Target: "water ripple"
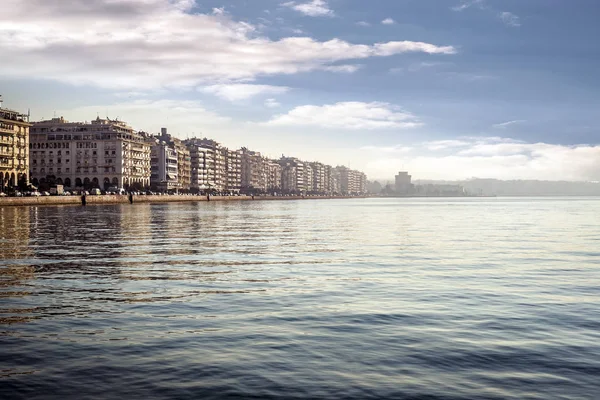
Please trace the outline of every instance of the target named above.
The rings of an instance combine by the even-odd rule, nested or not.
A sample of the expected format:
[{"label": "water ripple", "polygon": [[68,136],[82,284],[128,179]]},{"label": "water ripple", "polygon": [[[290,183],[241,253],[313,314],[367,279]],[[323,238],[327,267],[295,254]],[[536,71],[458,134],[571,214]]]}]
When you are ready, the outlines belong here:
[{"label": "water ripple", "polygon": [[538,399],[594,399],[600,392],[600,276],[598,242],[600,235],[600,200],[587,198],[553,199],[374,199],[267,202],[230,202],[0,208],[0,398],[177,398]]}]

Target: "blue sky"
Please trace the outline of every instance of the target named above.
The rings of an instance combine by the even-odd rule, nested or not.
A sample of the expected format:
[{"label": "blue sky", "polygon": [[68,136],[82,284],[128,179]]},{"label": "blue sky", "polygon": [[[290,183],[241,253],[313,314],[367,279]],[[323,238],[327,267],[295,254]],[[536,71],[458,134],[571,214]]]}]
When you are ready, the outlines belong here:
[{"label": "blue sky", "polygon": [[600,153],[597,116],[600,100],[599,2],[592,0],[299,0],[295,1],[251,0],[73,0],[68,8],[61,2],[42,0],[4,0],[0,6],[0,51],[9,62],[0,64],[0,91],[8,107],[31,111],[33,121],[59,114],[70,120],[90,120],[98,115],[125,120],[135,128],[155,132],[164,126],[179,137],[208,136],[230,147],[246,146],[276,158],[283,154],[361,169],[374,179],[389,179],[400,169],[409,169],[415,178],[458,179],[473,177],[600,180]]}]

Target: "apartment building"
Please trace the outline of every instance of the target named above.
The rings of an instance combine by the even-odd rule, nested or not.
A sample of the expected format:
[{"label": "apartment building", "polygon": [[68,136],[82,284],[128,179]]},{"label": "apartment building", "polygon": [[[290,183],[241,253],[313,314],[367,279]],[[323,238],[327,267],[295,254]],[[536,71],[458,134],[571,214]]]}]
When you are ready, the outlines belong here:
[{"label": "apartment building", "polygon": [[267,163],[266,158],[261,155],[261,153],[252,151],[244,147],[241,150],[241,173],[242,177],[241,184],[241,190],[248,193],[261,192],[267,192]]},{"label": "apartment building", "polygon": [[203,138],[204,139],[193,138],[183,141],[190,151],[191,167],[191,189],[195,191],[208,190],[213,190],[221,192],[225,190],[227,180],[226,165],[226,148],[219,143],[211,139]]},{"label": "apartment building", "polygon": [[280,193],[281,191],[282,169],[281,165],[277,161],[268,159],[266,160],[267,180],[266,187],[267,185],[267,192],[271,194],[276,193]]},{"label": "apartment building", "polygon": [[29,130],[31,125],[28,121],[28,115],[23,114],[13,110],[1,107],[1,100],[0,102],[0,190],[17,187],[20,183],[25,187],[29,182]]},{"label": "apartment building", "polygon": [[149,141],[151,144],[151,169],[150,186],[152,190],[163,192],[178,192],[180,187],[178,177],[178,155],[174,147],[170,144],[157,138],[152,137]]},{"label": "apartment building", "polygon": [[359,171],[353,170],[344,166],[339,166],[335,168],[339,177],[339,186],[341,194],[350,195],[362,194],[366,193],[366,175]]},{"label": "apartment building", "polygon": [[167,143],[174,149],[177,155],[177,167],[178,191],[188,192],[190,190],[191,180],[191,159],[190,152],[183,140],[179,139],[167,133],[167,128],[161,128],[161,133],[158,137],[158,139]]},{"label": "apartment building", "polygon": [[278,161],[282,168],[281,175],[281,188],[283,193],[292,194],[300,194],[306,192],[305,179],[305,163],[294,157],[283,157]]},{"label": "apartment building", "polygon": [[327,193],[326,178],[326,166],[319,162],[314,162],[310,164],[313,172],[312,185],[311,191],[314,193],[323,194]]},{"label": "apartment building", "polygon": [[237,150],[223,149],[224,153],[226,153],[225,161],[226,177],[226,191],[230,193],[239,193],[241,189],[242,185],[242,150]]},{"label": "apartment building", "polygon": [[30,176],[33,184],[54,183],[76,188],[107,188],[111,186],[128,189],[140,189],[149,187],[151,171],[150,158],[150,145],[147,141],[149,134],[135,131],[123,121],[97,118],[89,122],[70,122],[61,117],[33,123],[30,129]]}]

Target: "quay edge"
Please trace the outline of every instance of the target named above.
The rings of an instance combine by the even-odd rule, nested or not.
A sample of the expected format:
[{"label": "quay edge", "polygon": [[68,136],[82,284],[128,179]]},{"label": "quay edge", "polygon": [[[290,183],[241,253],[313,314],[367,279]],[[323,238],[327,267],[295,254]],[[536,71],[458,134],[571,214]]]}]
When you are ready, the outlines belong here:
[{"label": "quay edge", "polygon": [[[40,196],[36,197],[6,197],[0,198],[0,207],[9,206],[30,206],[53,205],[81,205],[81,200],[80,196]],[[250,196],[211,196],[210,201],[254,201],[275,200],[302,200],[335,199],[364,198],[369,196],[255,196],[254,199]],[[155,203],[178,202],[190,202],[209,201],[205,196],[178,195],[170,196],[146,195],[135,195],[132,203]],[[85,197],[87,205],[102,204],[129,203],[128,195],[89,195]]]}]

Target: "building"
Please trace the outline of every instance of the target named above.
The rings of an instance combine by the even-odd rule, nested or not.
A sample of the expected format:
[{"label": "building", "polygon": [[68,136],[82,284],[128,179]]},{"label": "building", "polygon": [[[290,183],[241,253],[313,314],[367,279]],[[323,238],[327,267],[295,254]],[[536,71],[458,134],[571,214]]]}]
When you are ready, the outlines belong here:
[{"label": "building", "polygon": [[395,192],[398,194],[409,194],[413,192],[414,186],[411,181],[412,177],[407,173],[409,172],[401,171],[395,176]]},{"label": "building", "polygon": [[267,191],[267,159],[258,152],[250,150],[244,147],[241,150],[242,159],[241,157],[241,191],[248,193],[263,193]]},{"label": "building", "polygon": [[151,171],[150,160],[150,144],[147,140],[150,135],[135,131],[123,121],[97,118],[90,122],[70,122],[61,117],[33,123],[30,132],[30,170],[31,180],[34,185],[45,184],[62,184],[68,187],[89,189],[94,187],[105,189],[112,186],[127,189],[141,189],[149,187]]},{"label": "building", "polygon": [[314,162],[310,164],[313,172],[312,183],[312,187],[310,191],[317,194],[327,194],[326,179],[326,170],[325,165],[319,162]]},{"label": "building", "polygon": [[4,191],[19,186],[26,187],[29,183],[29,131],[31,124],[28,122],[29,116],[6,108],[2,108],[0,100],[0,190]]},{"label": "building", "polygon": [[151,166],[150,189],[162,192],[178,192],[180,186],[178,178],[178,155],[174,147],[168,143],[157,138],[152,137],[149,141],[151,142]]},{"label": "building", "polygon": [[283,157],[278,161],[282,168],[281,173],[281,185],[282,193],[289,194],[305,194],[306,190],[305,181],[306,183],[305,168],[305,163],[294,157]]},{"label": "building", "polygon": [[174,148],[177,155],[177,167],[178,189],[180,191],[187,192],[190,190],[191,180],[191,159],[190,152],[183,141],[167,133],[167,128],[161,128],[161,133],[158,139],[167,143]]},{"label": "building", "polygon": [[304,192],[305,194],[314,193],[313,176],[313,171],[312,167],[310,163],[305,163],[304,166],[303,174],[304,188]]},{"label": "building", "polygon": [[223,149],[226,154],[225,160],[226,178],[226,191],[233,194],[239,193],[241,189],[242,185],[242,150],[237,150]]},{"label": "building", "polygon": [[226,169],[226,148],[219,143],[211,139],[204,138],[202,139],[193,138],[184,141],[190,152],[191,166],[191,190],[196,191],[201,191],[208,190],[220,192],[225,191],[227,178]]},{"label": "building", "polygon": [[267,182],[266,184],[268,193],[273,194],[280,193],[281,191],[282,169],[281,165],[275,160],[266,159],[267,178]]},{"label": "building", "polygon": [[362,195],[366,193],[366,186],[367,178],[365,174],[361,172],[356,170],[352,170],[344,166],[336,167],[337,172],[336,177],[339,181],[339,192],[335,193],[340,193],[346,195]]}]

